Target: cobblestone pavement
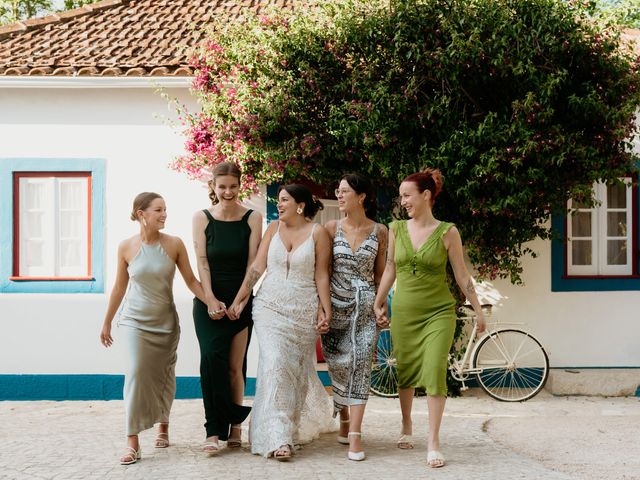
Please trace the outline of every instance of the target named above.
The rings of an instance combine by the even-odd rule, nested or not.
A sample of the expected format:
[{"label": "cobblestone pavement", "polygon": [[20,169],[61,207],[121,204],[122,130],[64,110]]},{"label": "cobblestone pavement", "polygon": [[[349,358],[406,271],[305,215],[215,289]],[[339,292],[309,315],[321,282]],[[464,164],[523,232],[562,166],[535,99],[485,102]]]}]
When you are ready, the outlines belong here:
[{"label": "cobblestone pavement", "polygon": [[136,465],[120,466],[117,461],[124,446],[123,401],[11,402],[0,402],[0,479],[219,479],[381,479],[573,479],[640,479],[640,398],[553,397],[545,393],[525,403],[511,404],[497,402],[476,391],[467,396],[448,400],[441,434],[442,450],[448,460],[445,469],[429,469],[426,464],[426,398],[416,398],[414,405],[414,435],[417,446],[412,450],[399,450],[394,446],[399,433],[400,413],[398,400],[372,397],[367,408],[363,430],[367,459],[361,463],[346,460],[346,448],[335,441],[335,434],[327,434],[299,450],[290,462],[282,463],[250,454],[246,441],[246,425],[243,433],[244,445],[242,449],[224,450],[216,457],[207,457],[201,452],[203,412],[200,400],[176,400],[172,411],[171,448],[153,449],[154,432],[148,430],[141,435],[143,457]]}]

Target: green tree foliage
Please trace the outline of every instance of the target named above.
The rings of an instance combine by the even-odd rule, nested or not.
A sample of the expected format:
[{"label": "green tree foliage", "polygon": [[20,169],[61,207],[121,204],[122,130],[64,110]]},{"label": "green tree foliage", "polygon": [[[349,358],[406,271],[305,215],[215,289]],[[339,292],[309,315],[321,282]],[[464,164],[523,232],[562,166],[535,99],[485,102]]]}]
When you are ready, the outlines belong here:
[{"label": "green tree foliage", "polygon": [[50,11],[53,9],[53,0],[0,0],[0,25],[14,22],[41,15]]},{"label": "green tree foliage", "polygon": [[588,9],[594,17],[601,19],[608,23],[614,24],[626,27],[640,29],[640,0],[599,0],[588,3]]},{"label": "green tree foliage", "polygon": [[[6,24],[34,17],[42,16],[53,12],[61,5],[60,1],[48,0],[0,0],[0,25]],[[64,0],[63,9],[58,11],[74,9],[99,1],[100,0]]]},{"label": "green tree foliage", "polygon": [[212,165],[224,160],[238,161],[247,173],[248,188],[274,181],[288,181],[302,175],[323,182],[337,180],[345,171],[359,171],[373,176],[382,187],[394,188],[405,175],[428,166],[441,168],[445,176],[445,190],[436,205],[436,216],[457,223],[473,264],[485,278],[505,277],[520,283],[522,255],[533,254],[526,243],[536,238],[550,238],[548,219],[553,209],[564,209],[569,196],[588,199],[592,181],[609,181],[635,170],[636,159],[630,154],[630,140],[637,130],[633,117],[640,99],[640,59],[620,48],[618,35],[592,22],[584,7],[555,0],[393,0],[389,2],[355,1],[325,3],[318,9],[287,15],[280,13],[248,18],[242,23],[221,20],[192,57],[198,71],[193,87],[202,104],[202,113],[185,116],[188,138],[186,155],[176,160],[174,168],[195,177],[206,174]]},{"label": "green tree foliage", "polygon": [[89,4],[95,3],[100,0],[64,0],[64,8],[65,10],[69,10],[82,7],[83,6]]}]

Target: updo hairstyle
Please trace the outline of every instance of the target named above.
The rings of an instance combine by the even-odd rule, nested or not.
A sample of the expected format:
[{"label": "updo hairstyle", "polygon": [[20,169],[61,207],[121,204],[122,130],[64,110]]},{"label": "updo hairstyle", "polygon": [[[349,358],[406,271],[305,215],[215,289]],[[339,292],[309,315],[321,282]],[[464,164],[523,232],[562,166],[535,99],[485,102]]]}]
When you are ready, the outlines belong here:
[{"label": "updo hairstyle", "polygon": [[322,210],[324,206],[311,192],[306,186],[299,184],[290,184],[279,187],[278,194],[284,189],[297,203],[305,203],[303,214],[305,218],[313,219],[318,211]]},{"label": "updo hairstyle", "polygon": [[138,221],[137,211],[142,210],[146,210],[155,199],[164,197],[154,192],[142,192],[135,197],[130,217],[131,221]]},{"label": "updo hairstyle", "polygon": [[419,191],[421,193],[428,189],[431,193],[431,204],[434,204],[436,198],[442,190],[443,181],[443,177],[439,169],[427,168],[421,172],[411,174],[404,179],[403,182],[412,182],[416,184]]}]

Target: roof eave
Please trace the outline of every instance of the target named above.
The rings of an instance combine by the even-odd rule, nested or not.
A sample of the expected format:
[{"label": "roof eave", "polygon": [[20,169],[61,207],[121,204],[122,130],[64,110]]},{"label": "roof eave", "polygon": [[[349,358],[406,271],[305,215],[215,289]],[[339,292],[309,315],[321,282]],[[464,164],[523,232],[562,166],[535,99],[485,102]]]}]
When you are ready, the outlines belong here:
[{"label": "roof eave", "polygon": [[96,77],[85,76],[77,77],[54,76],[0,76],[0,88],[160,88],[190,88],[194,77],[183,76],[177,77]]}]

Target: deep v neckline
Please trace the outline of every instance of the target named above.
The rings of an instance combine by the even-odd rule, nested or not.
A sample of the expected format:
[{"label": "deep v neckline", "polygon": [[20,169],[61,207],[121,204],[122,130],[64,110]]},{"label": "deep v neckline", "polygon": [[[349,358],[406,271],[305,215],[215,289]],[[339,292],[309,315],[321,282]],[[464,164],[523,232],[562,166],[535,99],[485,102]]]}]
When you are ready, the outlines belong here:
[{"label": "deep v neckline", "polygon": [[408,222],[409,221],[405,222],[405,227],[409,243],[412,249],[412,253],[415,255],[425,247],[430,241],[434,236],[437,231],[443,223],[441,220],[438,224],[417,249],[416,248],[411,237],[408,226]]},{"label": "deep v neckline", "polygon": [[312,237],[313,233],[315,227],[311,227],[311,231],[304,241],[299,244],[296,248],[289,251],[286,246],[279,232],[279,227],[277,232],[279,240],[285,251],[288,257],[290,256],[297,251]]},{"label": "deep v neckline", "polygon": [[360,249],[363,245],[373,234],[376,227],[375,221],[370,231],[365,238],[358,246],[355,250],[354,250],[347,237],[342,226],[342,224],[340,221],[339,226],[341,235],[343,236],[345,241],[348,245],[352,255],[355,256]]}]

